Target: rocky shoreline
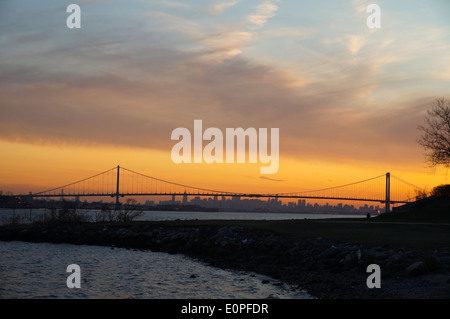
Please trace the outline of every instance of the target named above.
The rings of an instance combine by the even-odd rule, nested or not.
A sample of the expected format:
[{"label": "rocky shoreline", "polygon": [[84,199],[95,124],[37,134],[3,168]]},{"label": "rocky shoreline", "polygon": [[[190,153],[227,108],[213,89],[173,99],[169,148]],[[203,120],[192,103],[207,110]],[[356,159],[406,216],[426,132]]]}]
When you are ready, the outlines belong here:
[{"label": "rocky shoreline", "polygon": [[[146,224],[111,225],[91,223],[93,224],[36,224],[0,226],[0,241],[19,241],[64,243],[94,245],[140,249],[171,253],[180,253],[216,267],[254,272],[269,276],[283,282],[306,289],[309,294],[320,299],[351,299],[355,298],[400,299],[433,299],[450,298],[450,248],[443,248],[432,250],[374,245],[366,245],[334,241],[322,238],[303,238],[299,236],[281,234],[267,230],[237,226],[166,226]],[[381,269],[381,288],[368,289],[366,282],[369,274],[366,267],[371,264],[378,264]]]}]

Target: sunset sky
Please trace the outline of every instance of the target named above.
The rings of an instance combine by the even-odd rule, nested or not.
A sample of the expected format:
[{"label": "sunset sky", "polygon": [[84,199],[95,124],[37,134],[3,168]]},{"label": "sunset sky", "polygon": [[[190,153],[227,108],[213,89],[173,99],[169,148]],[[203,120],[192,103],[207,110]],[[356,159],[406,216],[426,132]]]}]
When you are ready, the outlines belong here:
[{"label": "sunset sky", "polygon": [[[376,176],[389,172],[419,186],[431,188],[449,182],[446,170],[427,168],[423,150],[416,141],[420,134],[416,126],[422,123],[427,110],[437,97],[450,98],[450,0],[333,1],[263,0],[199,0],[195,1],[135,0],[131,1],[105,0],[54,1],[4,0],[0,5],[0,189],[16,193],[42,190],[71,182],[119,165],[149,175],[189,185],[231,191],[266,192],[283,192],[330,187]],[[174,164],[170,153],[176,142],[171,140],[171,132],[178,127],[193,129],[194,120],[203,120],[203,128],[216,127],[225,132],[225,128],[279,128],[280,167],[276,174],[260,175],[261,164]],[[70,29],[66,27],[67,7],[71,2],[81,6],[81,29]],[[376,2],[381,8],[381,29],[368,29],[366,6]]]}]

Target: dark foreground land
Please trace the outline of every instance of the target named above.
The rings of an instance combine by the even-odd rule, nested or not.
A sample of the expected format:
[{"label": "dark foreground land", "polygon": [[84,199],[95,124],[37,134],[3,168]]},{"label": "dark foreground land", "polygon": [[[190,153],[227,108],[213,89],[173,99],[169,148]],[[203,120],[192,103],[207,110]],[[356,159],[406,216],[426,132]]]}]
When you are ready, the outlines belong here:
[{"label": "dark foreground land", "polygon": [[[407,218],[402,215],[387,215],[369,219],[257,221],[202,220],[182,221],[114,223],[93,223],[77,224],[49,223],[22,225],[6,225],[0,227],[0,240],[65,243],[113,246],[184,254],[211,265],[223,268],[256,272],[307,290],[315,298],[414,298],[418,299],[439,298],[450,298],[450,221],[447,216],[430,221],[425,218]],[[378,264],[381,269],[381,288],[368,289],[366,282],[369,274],[366,267],[371,264]]]}]

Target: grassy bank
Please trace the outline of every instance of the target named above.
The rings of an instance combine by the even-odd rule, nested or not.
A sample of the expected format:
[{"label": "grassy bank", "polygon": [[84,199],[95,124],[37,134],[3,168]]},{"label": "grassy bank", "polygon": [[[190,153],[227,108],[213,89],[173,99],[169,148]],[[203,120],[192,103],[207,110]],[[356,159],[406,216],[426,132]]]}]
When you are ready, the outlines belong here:
[{"label": "grassy bank", "polygon": [[[193,220],[159,221],[155,222],[147,221],[132,222],[129,226],[150,225],[164,227],[187,227],[210,226],[239,226],[273,231],[277,233],[295,236],[302,238],[320,237],[333,240],[351,243],[381,245],[402,246],[414,248],[429,248],[450,247],[450,224],[442,224],[436,223],[432,220],[419,223],[414,221],[410,221],[404,218],[397,221],[379,217],[370,219],[343,219],[297,220]],[[125,226],[123,223],[115,225]]]}]

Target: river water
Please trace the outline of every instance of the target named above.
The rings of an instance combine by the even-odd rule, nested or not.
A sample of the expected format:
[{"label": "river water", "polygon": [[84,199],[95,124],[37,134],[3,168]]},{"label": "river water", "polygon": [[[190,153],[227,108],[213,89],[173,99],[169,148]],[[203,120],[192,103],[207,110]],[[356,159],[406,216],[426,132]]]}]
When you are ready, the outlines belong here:
[{"label": "river water", "polygon": [[[26,299],[31,298],[63,298],[92,299],[97,298],[108,299],[112,298],[163,299],[258,299],[266,298],[297,299],[311,298],[307,293],[278,282],[267,277],[248,273],[224,270],[206,265],[184,256],[156,252],[95,246],[42,243],[10,242],[0,242],[0,298]],[[72,272],[67,272],[67,265],[76,264],[80,267],[81,288],[68,288],[67,281]]]},{"label": "river water", "polygon": [[[205,265],[200,262],[181,255],[172,255],[164,253],[129,249],[94,246],[62,244],[14,242],[0,242],[0,298],[79,298],[119,298],[186,299],[194,298],[209,299],[260,299],[264,298],[301,299],[312,298],[306,292],[286,285],[270,278],[255,274],[224,270]],[[166,212],[146,212],[137,219],[142,220],[211,219],[292,219],[338,217],[334,215],[310,214],[258,213],[246,213]],[[68,288],[66,282],[71,273],[65,272],[69,264],[77,264],[80,268],[81,288]],[[32,219],[44,211],[15,210],[14,215],[23,217],[23,222]],[[0,212],[4,220],[13,212],[4,210]],[[343,216],[339,217],[356,217],[353,215]]]}]

